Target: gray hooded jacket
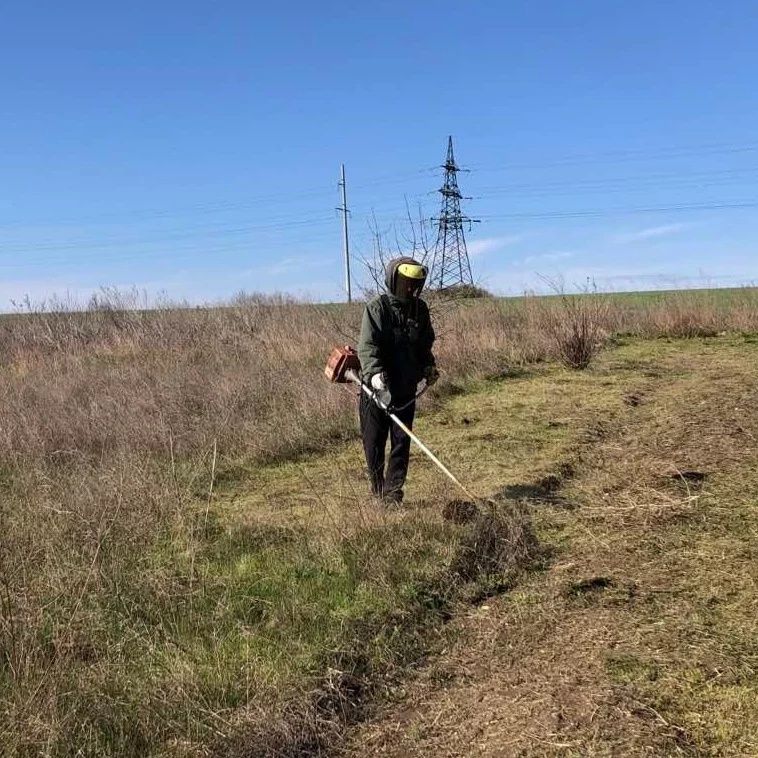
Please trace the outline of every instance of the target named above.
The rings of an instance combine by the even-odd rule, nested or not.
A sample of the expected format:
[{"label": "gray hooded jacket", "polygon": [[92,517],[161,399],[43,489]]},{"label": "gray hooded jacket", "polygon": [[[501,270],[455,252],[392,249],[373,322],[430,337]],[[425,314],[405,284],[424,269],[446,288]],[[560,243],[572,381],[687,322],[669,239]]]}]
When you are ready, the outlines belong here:
[{"label": "gray hooded jacket", "polygon": [[401,299],[391,294],[394,277],[399,265],[413,260],[409,258],[399,258],[390,262],[387,268],[386,282],[388,293],[376,297],[367,304],[363,316],[358,350],[364,381],[381,372],[386,373],[393,402],[397,403],[411,398],[415,395],[417,384],[423,378],[427,368],[435,364],[432,348],[435,338],[427,304],[419,298]]}]

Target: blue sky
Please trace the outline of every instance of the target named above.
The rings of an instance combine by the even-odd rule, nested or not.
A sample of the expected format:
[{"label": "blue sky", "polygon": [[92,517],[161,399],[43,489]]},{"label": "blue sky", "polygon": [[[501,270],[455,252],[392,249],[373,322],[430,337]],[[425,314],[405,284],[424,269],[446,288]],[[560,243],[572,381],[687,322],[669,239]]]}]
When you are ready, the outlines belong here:
[{"label": "blue sky", "polygon": [[197,302],[218,300],[239,291],[288,291],[321,299],[341,298],[341,230],[336,212],[339,163],[347,164],[352,243],[358,256],[370,252],[369,221],[373,214],[383,230],[401,224],[405,201],[434,216],[447,135],[454,135],[458,161],[472,170],[460,176],[469,214],[483,218],[468,236],[475,276],[497,292],[517,292],[542,285],[539,275],[562,276],[569,286],[593,277],[603,290],[758,282],[758,45],[758,5],[752,2],[561,0],[550,2],[350,2],[170,2],[5,2],[0,42],[0,309],[28,294],[35,301],[55,292],[83,298],[100,286],[131,286]]}]

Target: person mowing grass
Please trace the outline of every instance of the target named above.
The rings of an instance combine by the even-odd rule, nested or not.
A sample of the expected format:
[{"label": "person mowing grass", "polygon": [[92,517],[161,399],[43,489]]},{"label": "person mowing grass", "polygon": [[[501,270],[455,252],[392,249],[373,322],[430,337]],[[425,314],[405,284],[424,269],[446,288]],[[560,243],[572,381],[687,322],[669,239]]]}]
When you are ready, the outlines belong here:
[{"label": "person mowing grass", "polygon": [[[432,350],[435,337],[427,304],[420,298],[427,276],[427,269],[413,258],[401,257],[388,262],[386,269],[386,292],[368,302],[363,314],[358,351],[363,380],[374,390],[382,403],[393,409],[402,421],[411,429],[415,413],[415,399],[420,383],[434,384],[439,376]],[[364,450],[373,494],[388,503],[401,503],[407,474],[411,440],[369,396],[362,392],[359,403],[359,416]],[[388,435],[390,439],[389,459],[385,470],[385,451]]]}]

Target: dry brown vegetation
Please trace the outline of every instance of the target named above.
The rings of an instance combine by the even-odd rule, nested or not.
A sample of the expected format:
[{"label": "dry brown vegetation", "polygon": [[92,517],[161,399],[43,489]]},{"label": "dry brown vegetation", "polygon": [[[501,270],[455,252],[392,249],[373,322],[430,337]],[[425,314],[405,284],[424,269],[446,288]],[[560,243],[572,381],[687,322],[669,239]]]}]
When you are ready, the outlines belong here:
[{"label": "dry brown vegetation", "polygon": [[[461,528],[430,523],[381,525],[345,539],[343,524],[322,525],[317,541],[294,528],[259,523],[234,530],[227,527],[216,499],[225,489],[247,487],[264,464],[293,460],[355,435],[354,398],[342,388],[327,387],[322,378],[323,360],[331,345],[354,340],[361,308],[299,304],[283,299],[247,298],[225,308],[136,310],[128,300],[110,295],[84,313],[58,307],[0,318],[0,651],[0,741],[9,754],[198,754],[230,735],[245,733],[283,683],[311,685],[344,633],[365,625],[380,642],[384,621],[399,609],[426,607],[417,594],[440,572],[440,555],[454,555]],[[476,378],[507,376],[513,368],[561,357],[560,345],[547,327],[561,300],[526,299],[473,301],[440,310],[438,358],[444,373],[436,401]],[[723,294],[699,293],[609,300],[598,316],[603,335],[688,336],[758,329],[755,290]]]}]

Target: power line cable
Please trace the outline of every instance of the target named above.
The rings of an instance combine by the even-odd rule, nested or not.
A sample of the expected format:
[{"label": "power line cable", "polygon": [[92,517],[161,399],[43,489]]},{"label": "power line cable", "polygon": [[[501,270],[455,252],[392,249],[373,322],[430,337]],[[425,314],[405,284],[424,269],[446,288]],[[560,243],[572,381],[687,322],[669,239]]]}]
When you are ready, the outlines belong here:
[{"label": "power line cable", "polygon": [[513,183],[502,185],[485,186],[479,191],[489,194],[527,190],[547,190],[566,187],[570,188],[597,187],[602,189],[608,186],[619,186],[671,181],[702,181],[727,177],[738,177],[743,174],[748,179],[758,172],[758,167],[751,166],[737,169],[724,169],[709,171],[688,172],[684,173],[676,172],[630,175],[618,177],[589,178],[543,182],[531,182]]},{"label": "power line cable", "polygon": [[680,158],[747,153],[758,151],[758,144],[754,143],[742,144],[717,143],[707,145],[677,146],[655,149],[626,149],[586,153],[570,154],[543,161],[506,163],[501,165],[483,164],[473,164],[468,167],[478,172],[501,171],[529,168],[548,168],[560,166],[623,162],[630,160],[666,160]]},{"label": "power line cable", "polygon": [[31,247],[24,247],[29,243],[15,244],[11,242],[0,242],[0,247],[13,248],[14,252],[19,253],[26,251],[49,250],[71,250],[129,246],[145,244],[155,244],[179,240],[240,234],[263,230],[269,230],[273,231],[304,226],[322,226],[327,223],[332,223],[334,219],[330,216],[321,218],[305,219],[283,223],[252,225],[237,227],[229,227],[213,228],[209,230],[192,230],[174,233],[152,238],[105,238],[100,241],[90,241],[86,239],[82,241],[61,243],[36,244]]},{"label": "power line cable", "polygon": [[[141,218],[146,220],[201,215],[249,209],[247,208],[281,204],[291,204],[291,200],[309,197],[323,197],[325,206],[329,196],[333,195],[333,187],[328,184],[308,189],[275,193],[268,193],[249,197],[243,201],[222,201],[192,204],[171,209],[159,209],[153,208],[131,209],[125,211],[90,215],[44,222],[51,225],[73,225],[88,221],[100,221]],[[426,173],[426,169],[388,174],[381,178],[361,183],[356,183],[354,189],[361,189],[392,184],[404,183],[407,178],[419,177]],[[0,228],[11,228],[20,224],[2,224]]]},{"label": "power line cable", "polygon": [[[160,262],[164,251],[160,247],[122,253],[119,248],[101,247],[74,257],[67,255],[26,257],[20,264],[18,258],[11,261],[0,261],[0,268],[14,268],[30,266],[51,266],[72,268],[97,262],[108,263],[108,264],[135,261],[140,261],[153,263]],[[170,257],[165,260],[170,263],[197,255],[233,253],[254,249],[256,245],[255,239],[236,242],[212,245],[203,245],[192,241],[190,245],[185,247],[171,246]],[[338,236],[330,231],[310,234],[305,242],[318,241]],[[288,244],[295,242],[288,239]]]},{"label": "power line cable", "polygon": [[481,217],[486,220],[513,218],[532,218],[537,219],[558,218],[575,218],[654,213],[667,212],[686,212],[702,210],[749,209],[758,207],[758,202],[752,201],[736,201],[721,203],[702,203],[698,204],[623,208],[597,209],[574,211],[520,212],[485,216]]},{"label": "power line cable", "polygon": [[[653,149],[621,149],[591,153],[582,153],[559,156],[547,161],[524,163],[510,163],[500,166],[473,164],[479,172],[500,171],[514,169],[550,167],[636,160],[656,160],[683,157],[744,153],[758,151],[758,144],[710,143],[703,145],[675,146]],[[95,220],[143,218],[147,220],[230,212],[264,205],[289,204],[294,199],[320,196],[325,198],[324,205],[328,202],[326,198],[333,193],[333,186],[319,185],[311,188],[252,196],[243,201],[222,201],[187,205],[171,209],[134,209],[123,212],[99,214],[77,217],[68,221],[59,220],[45,223],[69,225]],[[358,181],[354,186],[354,190],[404,183],[408,179],[421,177],[437,171],[439,167],[429,167],[405,172],[393,172],[362,183]],[[19,224],[4,224],[4,228],[11,228]]]}]

